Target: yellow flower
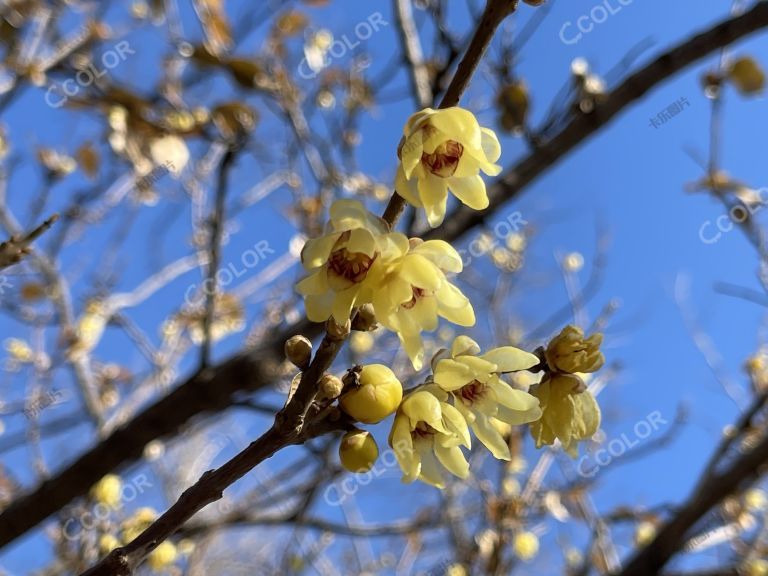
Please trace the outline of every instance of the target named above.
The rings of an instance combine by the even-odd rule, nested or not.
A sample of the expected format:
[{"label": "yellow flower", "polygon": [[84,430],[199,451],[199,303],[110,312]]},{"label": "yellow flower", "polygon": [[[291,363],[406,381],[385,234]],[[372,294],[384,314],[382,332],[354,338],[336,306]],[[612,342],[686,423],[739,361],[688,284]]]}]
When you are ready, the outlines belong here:
[{"label": "yellow flower", "polygon": [[559,439],[564,449],[575,458],[578,441],[592,437],[598,430],[601,418],[599,406],[590,392],[586,390],[583,382],[579,377],[572,375],[554,374],[548,376],[532,390],[532,394],[538,398],[543,412],[541,419],[531,424],[531,432],[538,449],[543,445],[553,445],[556,439]]},{"label": "yellow flower", "polygon": [[141,507],[134,514],[123,522],[121,526],[122,532],[122,539],[125,543],[129,543],[142,533],[158,517],[157,513],[154,509],[147,507]]},{"label": "yellow flower", "polygon": [[638,523],[635,530],[634,539],[635,544],[640,547],[643,547],[650,543],[655,537],[657,533],[656,525],[653,522],[645,520]]},{"label": "yellow flower", "polygon": [[583,329],[570,325],[564,328],[559,335],[552,339],[546,349],[545,356],[551,371],[572,374],[580,372],[596,372],[604,363],[604,356],[599,350],[603,337],[601,333],[596,333],[585,339]]},{"label": "yellow flower", "polygon": [[351,472],[360,473],[368,471],[373,465],[378,457],[378,448],[375,440],[369,432],[360,430],[355,430],[346,433],[342,438],[339,448],[339,454],[341,462],[344,468]]},{"label": "yellow flower", "polygon": [[122,490],[122,481],[120,477],[114,474],[110,474],[105,476],[96,484],[91,488],[91,496],[98,502],[116,510],[120,506]]},{"label": "yellow flower", "polygon": [[15,338],[7,338],[4,342],[5,347],[13,361],[20,363],[31,363],[34,359],[34,353],[28,343],[23,340]]},{"label": "yellow flower", "polygon": [[175,545],[168,541],[163,541],[150,554],[147,559],[147,562],[150,568],[154,570],[160,570],[175,562],[177,555],[177,551]]},{"label": "yellow flower", "polygon": [[107,554],[116,548],[120,547],[120,542],[117,538],[110,534],[105,534],[100,537],[99,542],[99,549],[102,554]]},{"label": "yellow flower", "polygon": [[489,203],[484,182],[479,174],[481,170],[488,175],[495,176],[501,172],[501,167],[495,164],[502,152],[497,138],[492,130],[481,127],[472,113],[462,108],[454,107],[437,110],[427,108],[411,116],[404,129],[404,136],[398,151],[400,162],[396,178],[396,190],[403,198],[416,207],[424,207],[430,226],[435,227],[441,224],[445,216],[448,192],[452,192],[461,202],[475,210],[485,209]]},{"label": "yellow flower", "polygon": [[474,311],[468,298],[446,278],[445,272],[460,272],[463,264],[458,253],[446,242],[439,240],[423,242],[418,239],[411,239],[409,250],[403,251],[398,258],[388,265],[381,279],[376,278],[377,289],[373,295],[373,306],[377,320],[385,327],[396,332],[415,369],[420,370],[423,364],[424,350],[420,332],[436,330],[440,317],[461,326],[472,326],[475,322]]},{"label": "yellow flower", "polygon": [[403,401],[395,417],[389,438],[389,444],[394,450],[397,459],[403,473],[402,481],[408,483],[418,479],[439,488],[445,487],[441,472],[441,465],[453,474],[461,478],[466,478],[469,474],[469,465],[459,446],[471,447],[471,443],[467,423],[458,410],[446,402],[449,396],[435,385],[427,385],[408,395]]},{"label": "yellow flower", "polygon": [[460,564],[452,564],[447,567],[446,571],[444,576],[467,576],[467,572],[465,568]]},{"label": "yellow flower", "polygon": [[745,566],[745,576],[768,576],[768,560],[762,559],[754,559],[746,562],[744,568]]},{"label": "yellow flower", "polygon": [[442,358],[440,353],[433,360],[434,381],[441,389],[454,395],[456,407],[469,424],[477,437],[497,459],[509,460],[511,456],[508,446],[499,430],[493,423],[494,418],[510,425],[518,425],[531,422],[542,416],[538,400],[529,393],[515,389],[499,377],[501,373],[523,370],[539,364],[537,356],[511,346],[495,348],[480,356],[480,347],[473,339],[460,335],[454,340],[449,358]]},{"label": "yellow flower", "polygon": [[326,234],[318,238],[307,240],[301,254],[302,263],[310,275],[297,284],[297,291],[305,297],[305,305],[308,317],[312,322],[321,322],[333,317],[338,324],[344,325],[349,318],[352,308],[364,303],[370,303],[374,287],[368,279],[371,268],[389,260],[388,254],[394,249],[407,250],[407,238],[401,233],[390,233],[386,222],[367,211],[360,202],[353,200],[336,200],[330,208],[330,220]]},{"label": "yellow flower", "polygon": [[365,365],[357,371],[358,386],[343,395],[340,400],[341,407],[348,414],[360,422],[371,424],[379,422],[394,412],[400,404],[403,394],[402,385],[393,372],[386,366],[379,364]]},{"label": "yellow flower", "polygon": [[744,496],[744,503],[748,510],[754,512],[762,511],[768,507],[768,498],[763,490],[756,488],[754,488],[747,491]]},{"label": "yellow flower", "polygon": [[523,531],[515,535],[513,542],[513,548],[516,555],[517,556],[524,561],[528,561],[535,557],[539,550],[539,542],[538,538],[533,532]]}]

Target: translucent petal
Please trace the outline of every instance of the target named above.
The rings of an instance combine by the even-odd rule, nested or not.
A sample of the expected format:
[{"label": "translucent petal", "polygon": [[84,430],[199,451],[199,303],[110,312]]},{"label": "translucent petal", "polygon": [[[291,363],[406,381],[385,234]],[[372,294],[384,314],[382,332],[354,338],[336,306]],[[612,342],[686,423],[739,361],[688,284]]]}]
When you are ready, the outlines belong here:
[{"label": "translucent petal", "polygon": [[445,486],[437,459],[432,451],[423,450],[425,451],[420,451],[421,461],[421,472],[419,477],[421,480],[438,488],[443,489]]},{"label": "translucent petal", "polygon": [[440,386],[443,390],[450,391],[454,391],[459,389],[471,382],[474,378],[474,374],[467,365],[458,362],[452,359],[448,359],[438,362],[433,376],[434,382]]},{"label": "translucent petal", "polygon": [[430,125],[438,129],[449,138],[460,142],[469,147],[477,149],[481,148],[482,138],[480,127],[474,115],[467,110],[459,107],[453,107],[439,110],[428,118]]},{"label": "translucent petal", "polygon": [[496,418],[511,425],[521,425],[538,421],[542,416],[542,409],[538,406],[525,412],[510,409],[500,404],[498,407]]},{"label": "translucent petal", "polygon": [[443,270],[450,272],[458,273],[462,271],[463,266],[461,258],[457,251],[448,243],[442,240],[429,240],[421,244],[412,250],[410,254],[418,254],[424,256]]},{"label": "translucent petal", "polygon": [[429,260],[418,254],[409,254],[404,257],[398,273],[400,277],[416,287],[431,291],[437,290],[443,282],[444,278],[444,274]]},{"label": "translucent petal", "polygon": [[414,178],[410,180],[406,179],[402,166],[400,165],[397,171],[395,183],[395,189],[399,195],[412,205],[418,207],[422,207],[423,205],[419,197],[416,179]]},{"label": "translucent petal", "polygon": [[460,308],[451,308],[443,306],[438,300],[438,311],[439,315],[454,324],[465,327],[473,326],[476,322],[476,320],[473,309],[470,303],[468,301],[465,306]]},{"label": "translucent petal", "polygon": [[495,379],[491,386],[498,402],[503,405],[513,410],[520,411],[528,411],[539,407],[539,400],[532,395],[526,392],[512,388],[512,387],[499,379]]},{"label": "translucent petal", "polygon": [[446,432],[442,424],[442,415],[440,401],[434,396],[428,392],[424,391],[417,391],[406,397],[401,406],[403,412],[410,420],[412,430],[415,426],[415,422],[425,422],[440,432]]},{"label": "translucent petal", "polygon": [[476,419],[472,426],[472,429],[480,442],[488,448],[495,458],[502,460],[511,460],[509,448],[501,435],[492,425],[487,417],[482,414],[478,414]]},{"label": "translucent petal", "polygon": [[401,310],[401,314],[408,314],[412,317],[414,322],[420,329],[420,331],[426,331],[431,332],[437,329],[438,324],[437,303],[435,299],[431,297],[419,299],[413,307],[409,310]]},{"label": "translucent petal", "polygon": [[327,261],[333,247],[340,235],[339,233],[333,233],[317,238],[308,240],[303,247],[301,254],[301,259],[303,264],[306,269],[313,269],[321,266]]},{"label": "translucent petal", "polygon": [[349,239],[346,244],[347,252],[357,253],[361,253],[371,257],[375,254],[377,247],[376,239],[370,231],[360,228],[362,229],[354,229],[350,231]]},{"label": "translucent petal", "polygon": [[423,150],[423,131],[416,131],[406,139],[401,150],[401,163],[405,177],[409,179],[412,175],[414,169],[421,161]]},{"label": "translucent petal", "polygon": [[321,295],[308,295],[305,299],[305,309],[309,320],[313,322],[324,322],[331,316],[331,312],[335,296],[333,292],[328,292]]},{"label": "translucent petal", "polygon": [[401,329],[398,333],[401,343],[415,370],[422,370],[424,359],[424,350],[422,340],[418,332],[406,332]]},{"label": "translucent petal", "polygon": [[327,279],[327,270],[324,268],[321,269],[298,282],[296,285],[296,291],[303,295],[319,295],[323,294],[329,290]]},{"label": "translucent petal", "polygon": [[490,350],[481,357],[497,365],[500,372],[508,372],[528,369],[539,364],[539,358],[533,354],[511,346],[505,346]]},{"label": "translucent petal", "polygon": [[490,129],[481,126],[481,145],[487,161],[494,164],[501,156],[501,147],[495,133]]},{"label": "translucent petal", "polygon": [[448,187],[445,179],[437,178],[430,174],[418,180],[418,185],[419,195],[426,212],[427,218],[431,227],[436,227],[441,224],[445,216],[447,205]]},{"label": "translucent petal", "polygon": [[448,179],[448,186],[450,190],[462,203],[475,210],[481,210],[488,207],[489,202],[484,181],[479,175],[460,178],[453,177]]},{"label": "translucent petal", "polygon": [[467,421],[464,415],[455,407],[444,402],[441,405],[442,414],[445,422],[446,429],[457,436],[457,441],[468,448],[471,448],[471,440]]},{"label": "translucent petal", "polygon": [[343,325],[349,318],[357,296],[359,291],[359,287],[355,285],[345,290],[336,293],[332,309],[332,316],[336,322]]},{"label": "translucent petal", "polygon": [[476,355],[480,353],[481,349],[478,343],[471,338],[465,335],[460,335],[454,339],[451,349],[451,353],[453,356],[468,355]]},{"label": "translucent petal", "polygon": [[469,475],[469,464],[466,459],[460,448],[456,446],[452,447],[447,447],[435,445],[435,453],[440,463],[451,473],[460,478],[467,478]]}]

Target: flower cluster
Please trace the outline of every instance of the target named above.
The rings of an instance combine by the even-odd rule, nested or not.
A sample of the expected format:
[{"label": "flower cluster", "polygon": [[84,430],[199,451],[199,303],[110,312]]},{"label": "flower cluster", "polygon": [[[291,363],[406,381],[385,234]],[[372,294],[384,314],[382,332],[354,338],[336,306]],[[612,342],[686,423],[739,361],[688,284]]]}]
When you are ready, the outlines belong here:
[{"label": "flower cluster", "polygon": [[[473,436],[498,460],[511,460],[510,437],[511,427],[528,424],[538,447],[559,440],[565,450],[574,455],[579,441],[591,437],[599,427],[600,411],[579,374],[597,371],[604,364],[599,333],[586,338],[580,329],[570,326],[535,354],[508,345],[482,352],[479,344],[464,334],[455,338],[450,348],[434,354],[426,380],[407,391],[391,368],[379,363],[352,367],[342,378],[326,373],[320,378],[315,399],[318,414],[336,402],[350,423],[376,424],[394,414],[388,442],[403,472],[403,482],[421,481],[443,488],[445,471],[464,479],[471,473],[465,450],[471,449]],[[413,239],[393,230],[388,222],[372,214],[356,199],[335,200],[323,236],[307,240],[300,257],[308,275],[297,284],[310,321],[328,322],[328,333],[345,337],[351,330],[366,331],[378,324],[396,333],[415,370],[421,370],[426,362],[422,333],[435,331],[442,319],[464,328],[475,325],[475,314],[470,300],[453,282],[452,276],[463,271],[462,259],[446,241]],[[449,191],[471,209],[485,209],[489,202],[480,172],[491,175],[499,174],[500,145],[493,131],[480,126],[472,113],[459,107],[439,110],[425,109],[409,118],[398,150],[397,193],[416,208],[423,208],[430,226],[437,227],[444,221]],[[340,461],[348,471],[368,472],[380,453],[373,434],[350,425],[339,446]],[[303,372],[311,366],[312,344],[308,339],[296,335],[285,344],[286,358]],[[531,388],[509,382],[511,375],[527,370],[545,373],[540,382]],[[535,555],[532,544],[524,540],[526,556]]]},{"label": "flower cluster", "polygon": [[537,447],[554,444],[556,439],[560,441],[565,450],[575,456],[578,442],[589,438],[597,432],[601,420],[600,409],[594,397],[588,390],[579,374],[595,372],[604,364],[604,357],[599,348],[602,342],[602,334],[594,334],[586,339],[582,330],[573,326],[568,326],[548,344],[544,354],[549,371],[539,384],[532,390],[532,394],[539,399],[543,413],[542,418],[531,425],[531,432],[536,442]]}]

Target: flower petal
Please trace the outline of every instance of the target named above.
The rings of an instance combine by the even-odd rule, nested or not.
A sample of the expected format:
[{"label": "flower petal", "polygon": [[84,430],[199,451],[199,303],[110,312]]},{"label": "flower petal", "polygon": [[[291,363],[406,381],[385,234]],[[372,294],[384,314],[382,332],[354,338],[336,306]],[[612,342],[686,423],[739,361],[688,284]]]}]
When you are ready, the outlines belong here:
[{"label": "flower petal", "polygon": [[506,346],[493,349],[482,355],[481,357],[497,365],[500,372],[509,372],[523,370],[533,367],[540,363],[539,358],[535,355],[512,346]]},{"label": "flower petal", "polygon": [[468,176],[461,178],[453,177],[448,179],[448,187],[453,194],[463,203],[474,210],[482,210],[488,207],[489,202],[484,181],[478,174],[474,176]]}]

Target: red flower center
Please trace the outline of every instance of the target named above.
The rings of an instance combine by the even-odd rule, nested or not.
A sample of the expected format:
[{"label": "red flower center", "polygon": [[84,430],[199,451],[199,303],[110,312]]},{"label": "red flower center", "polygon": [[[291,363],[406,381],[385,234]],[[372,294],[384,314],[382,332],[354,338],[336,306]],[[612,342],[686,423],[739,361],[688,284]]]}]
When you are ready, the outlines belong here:
[{"label": "red flower center", "polygon": [[463,153],[463,146],[459,143],[452,140],[448,140],[438,146],[432,154],[423,153],[421,161],[427,170],[436,176],[444,178],[452,176],[455,172]]}]

